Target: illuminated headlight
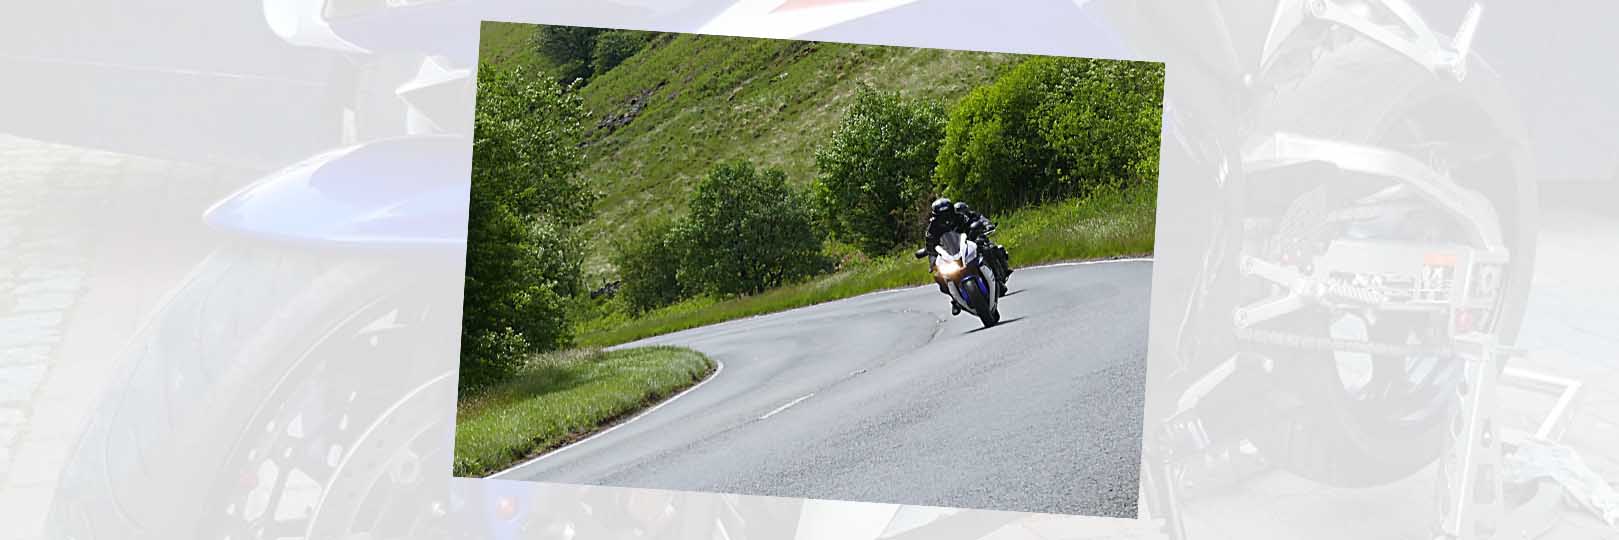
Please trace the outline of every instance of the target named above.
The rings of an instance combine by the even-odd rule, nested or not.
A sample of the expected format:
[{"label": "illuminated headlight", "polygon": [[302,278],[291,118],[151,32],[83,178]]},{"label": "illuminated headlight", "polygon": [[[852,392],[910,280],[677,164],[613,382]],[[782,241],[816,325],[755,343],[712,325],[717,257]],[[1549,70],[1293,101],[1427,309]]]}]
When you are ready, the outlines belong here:
[{"label": "illuminated headlight", "polygon": [[962,270],[962,266],[958,261],[945,259],[942,258],[937,261],[936,266],[939,273],[946,275],[954,274]]}]

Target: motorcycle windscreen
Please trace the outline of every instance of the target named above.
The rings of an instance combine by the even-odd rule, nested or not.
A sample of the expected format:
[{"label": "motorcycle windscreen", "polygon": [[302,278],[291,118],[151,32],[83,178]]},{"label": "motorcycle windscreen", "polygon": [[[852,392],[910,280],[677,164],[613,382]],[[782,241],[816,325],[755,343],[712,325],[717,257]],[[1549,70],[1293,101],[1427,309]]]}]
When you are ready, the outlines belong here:
[{"label": "motorcycle windscreen", "polygon": [[940,238],[939,246],[944,253],[948,254],[953,258],[959,259],[963,253],[963,244],[961,235],[952,233],[943,235]]}]

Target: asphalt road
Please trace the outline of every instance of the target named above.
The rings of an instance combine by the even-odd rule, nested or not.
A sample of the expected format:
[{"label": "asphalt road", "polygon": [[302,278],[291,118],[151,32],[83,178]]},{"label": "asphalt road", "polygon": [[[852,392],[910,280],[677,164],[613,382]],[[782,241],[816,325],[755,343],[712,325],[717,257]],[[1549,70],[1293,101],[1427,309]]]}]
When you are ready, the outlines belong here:
[{"label": "asphalt road", "polygon": [[987,330],[969,313],[951,318],[948,300],[932,286],[880,293],[665,335],[632,344],[675,344],[698,349],[723,364],[721,370],[700,386],[617,428],[501,473],[496,477],[556,482],[1125,517],[1136,517],[1151,261],[1120,261],[1026,269],[1014,273],[1001,307],[1003,323]]}]

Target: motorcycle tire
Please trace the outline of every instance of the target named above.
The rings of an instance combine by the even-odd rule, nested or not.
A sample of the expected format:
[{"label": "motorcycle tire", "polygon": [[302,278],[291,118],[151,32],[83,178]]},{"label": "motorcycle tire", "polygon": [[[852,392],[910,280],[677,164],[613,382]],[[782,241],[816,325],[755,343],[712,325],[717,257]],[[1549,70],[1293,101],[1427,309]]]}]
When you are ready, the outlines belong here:
[{"label": "motorcycle tire", "polygon": [[977,290],[975,285],[971,287],[963,287],[961,290],[964,297],[970,304],[973,309],[973,313],[977,314],[984,327],[991,327],[998,324],[1000,317],[997,309],[990,309],[991,302],[987,295]]},{"label": "motorcycle tire", "polygon": [[993,327],[999,323],[1001,317],[997,308],[992,310],[987,310],[979,317],[984,327]]},{"label": "motorcycle tire", "polygon": [[451,449],[447,443],[455,397],[455,369],[443,359],[453,357],[458,337],[431,330],[458,327],[431,317],[457,316],[459,305],[446,297],[422,305],[425,275],[399,269],[407,265],[271,246],[229,246],[210,255],[164,303],[136,338],[64,469],[48,520],[49,536],[87,538],[111,531],[140,531],[155,538],[212,537],[386,537],[441,536],[442,516],[419,511],[444,500],[405,501],[446,491]]},{"label": "motorcycle tire", "polygon": [[[1470,60],[1465,80],[1447,80],[1364,38],[1324,54],[1310,74],[1296,83],[1280,89],[1260,108],[1254,133],[1288,132],[1362,144],[1389,145],[1392,132],[1413,129],[1425,140],[1401,142],[1439,142],[1484,145],[1499,149],[1494,158],[1450,171],[1459,184],[1482,193],[1495,207],[1511,260],[1491,325],[1501,342],[1510,344],[1515,339],[1527,299],[1534,258],[1537,192],[1531,177],[1523,131],[1494,72],[1475,55]],[[1338,353],[1308,353],[1283,352],[1276,363],[1279,388],[1292,390],[1300,411],[1254,441],[1271,461],[1296,474],[1330,485],[1352,487],[1379,485],[1405,478],[1438,459],[1445,449],[1447,426],[1457,413],[1456,386],[1460,384],[1459,361],[1440,362],[1448,370],[1423,374],[1407,373],[1414,386],[1397,402],[1352,392],[1347,375],[1337,368]],[[1322,335],[1333,322],[1324,318],[1293,325],[1292,330]],[[1478,183],[1466,173],[1489,168],[1492,174],[1509,174],[1505,181]],[[1401,359],[1377,358],[1372,364],[1388,367]],[[1405,370],[1416,367],[1407,359]]]}]

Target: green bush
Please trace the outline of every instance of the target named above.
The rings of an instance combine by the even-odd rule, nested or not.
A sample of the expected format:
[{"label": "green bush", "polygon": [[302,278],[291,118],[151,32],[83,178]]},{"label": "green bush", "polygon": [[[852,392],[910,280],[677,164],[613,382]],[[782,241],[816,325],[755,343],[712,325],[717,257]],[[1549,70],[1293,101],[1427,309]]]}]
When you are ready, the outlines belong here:
[{"label": "green bush", "polygon": [[858,90],[853,104],[832,137],[814,153],[818,176],[811,187],[815,205],[823,221],[838,238],[853,244],[868,255],[881,255],[900,244],[919,240],[934,166],[944,134],[945,114],[938,104],[917,100],[906,100],[895,92],[880,92],[863,85]]},{"label": "green bush", "polygon": [[647,32],[624,30],[611,30],[602,33],[596,37],[592,54],[590,68],[595,75],[607,72],[638,52],[646,45],[649,36]]},{"label": "green bush", "polygon": [[1084,60],[1057,64],[1059,74],[1053,91],[1058,98],[1046,102],[1037,116],[1042,137],[1055,153],[1059,167],[1054,173],[1051,190],[1059,195],[1085,193],[1097,182],[1136,185],[1157,180],[1164,75],[1162,63]]},{"label": "green bush", "polygon": [[556,69],[556,79],[564,84],[568,84],[577,79],[589,79],[595,72],[592,68],[592,62],[598,36],[605,31],[597,28],[541,25],[536,27],[533,40],[535,48],[540,55],[551,63]]},{"label": "green bush", "polygon": [[478,331],[471,333],[463,332],[459,380],[462,389],[483,389],[507,379],[521,368],[523,358],[531,352],[532,347],[520,333],[510,327],[497,330]]},{"label": "green bush", "polygon": [[509,375],[522,360],[517,348],[532,352],[554,349],[570,342],[571,338],[566,319],[566,298],[580,293],[583,246],[571,231],[590,216],[596,195],[579,182],[582,107],[577,96],[526,72],[487,64],[479,68],[468,228],[463,326],[462,385],[469,386],[488,384]]},{"label": "green bush", "polygon": [[804,195],[789,186],[782,170],[770,168],[759,170],[749,161],[735,161],[717,165],[698,185],[689,203],[690,213],[684,226],[689,255],[681,267],[680,282],[697,290],[722,294],[755,294],[778,285],[825,270],[830,265],[820,251],[822,240]]},{"label": "green bush", "polygon": [[622,283],[616,295],[635,313],[670,304],[682,298],[684,292],[678,277],[679,267],[685,259],[685,248],[689,245],[683,237],[684,226],[679,223],[664,221],[650,223],[637,227],[613,245],[610,261],[617,269]]},{"label": "green bush", "polygon": [[1009,209],[1027,201],[1036,178],[1042,176],[1052,160],[1051,153],[1040,141],[1039,133],[1030,117],[1049,92],[1048,74],[1043,59],[1031,59],[1018,65],[992,84],[976,88],[960,101],[951,113],[937,162],[935,185],[943,193],[959,199],[969,199],[979,211],[992,212]]},{"label": "green bush", "polygon": [[1156,178],[1163,77],[1162,64],[1037,56],[1008,71],[993,84],[975,89],[952,111],[935,171],[935,187],[950,197],[970,200],[982,210],[1005,211],[1025,205],[1084,195],[1099,185],[1138,183]]}]

